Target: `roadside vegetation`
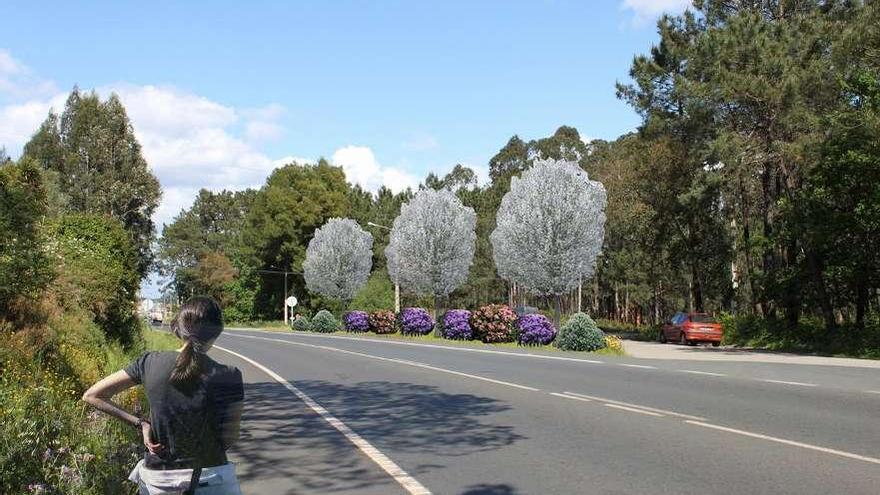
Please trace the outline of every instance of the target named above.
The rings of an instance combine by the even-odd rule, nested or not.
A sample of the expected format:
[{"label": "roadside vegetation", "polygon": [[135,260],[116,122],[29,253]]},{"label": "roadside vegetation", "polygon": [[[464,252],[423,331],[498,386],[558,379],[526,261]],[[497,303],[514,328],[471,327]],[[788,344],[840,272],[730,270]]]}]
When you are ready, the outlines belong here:
[{"label": "roadside vegetation", "polygon": [[[158,199],[158,184],[145,166],[121,105],[115,97],[103,102],[95,95],[72,92],[61,121],[52,114],[16,162],[0,157],[0,312],[0,493],[84,494],[135,493],[135,487],[125,479],[142,451],[139,431],[87,409],[80,399],[85,389],[105,375],[120,369],[146,349],[166,349],[176,347],[170,336],[148,333],[134,312],[138,287],[152,259],[148,249],[154,235],[150,217]],[[116,398],[127,407],[146,409],[143,397],[134,390]],[[110,162],[106,149],[128,150]]]}]

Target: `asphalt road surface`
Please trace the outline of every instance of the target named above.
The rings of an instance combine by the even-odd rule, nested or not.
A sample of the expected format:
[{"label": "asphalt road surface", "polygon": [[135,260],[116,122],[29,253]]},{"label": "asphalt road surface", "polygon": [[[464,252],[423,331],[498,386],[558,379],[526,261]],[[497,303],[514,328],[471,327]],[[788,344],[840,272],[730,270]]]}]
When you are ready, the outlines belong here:
[{"label": "asphalt road surface", "polygon": [[676,494],[880,494],[880,369],[857,367],[715,361],[657,360],[484,348],[453,347],[308,334],[227,330],[211,352],[216,359],[240,367],[246,380],[246,400],[241,439],[231,456],[238,469],[244,493],[265,494]]}]

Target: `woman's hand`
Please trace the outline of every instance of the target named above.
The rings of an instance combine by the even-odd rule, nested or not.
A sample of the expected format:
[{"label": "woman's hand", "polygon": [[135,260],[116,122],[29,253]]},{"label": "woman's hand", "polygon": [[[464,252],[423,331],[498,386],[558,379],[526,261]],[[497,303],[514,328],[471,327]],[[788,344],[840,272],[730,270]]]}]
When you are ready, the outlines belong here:
[{"label": "woman's hand", "polygon": [[152,427],[149,421],[142,420],[141,425],[142,435],[144,444],[150,453],[157,455],[162,451],[164,447],[160,444],[152,442]]}]

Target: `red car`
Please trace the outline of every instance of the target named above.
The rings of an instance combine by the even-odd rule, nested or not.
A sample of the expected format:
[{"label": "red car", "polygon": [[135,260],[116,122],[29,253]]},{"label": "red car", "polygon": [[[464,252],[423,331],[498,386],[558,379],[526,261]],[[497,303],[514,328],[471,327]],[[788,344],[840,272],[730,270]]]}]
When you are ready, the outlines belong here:
[{"label": "red car", "polygon": [[676,314],[662,326],[659,337],[660,343],[673,342],[678,342],[683,345],[693,345],[699,342],[708,342],[717,347],[721,342],[723,335],[722,327],[719,321],[710,315],[703,313],[685,313],[681,312]]}]

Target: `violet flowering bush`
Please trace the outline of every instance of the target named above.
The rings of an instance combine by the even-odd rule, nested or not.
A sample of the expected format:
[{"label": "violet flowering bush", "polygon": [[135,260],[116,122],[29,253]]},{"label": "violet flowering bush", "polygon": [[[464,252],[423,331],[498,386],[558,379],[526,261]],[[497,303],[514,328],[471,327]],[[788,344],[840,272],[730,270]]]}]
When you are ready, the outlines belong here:
[{"label": "violet flowering bush", "polygon": [[473,336],[473,331],[470,324],[471,312],[467,310],[448,310],[443,317],[442,333],[444,338],[458,340],[470,340]]},{"label": "violet flowering bush", "polygon": [[425,309],[421,308],[405,308],[401,313],[401,333],[407,335],[425,335],[431,332],[435,325],[435,321]]},{"label": "violet flowering bush", "polygon": [[369,316],[367,312],[355,310],[349,312],[344,315],[343,320],[345,330],[349,332],[366,332],[370,330]]},{"label": "violet flowering bush", "polygon": [[519,345],[546,345],[553,341],[556,335],[556,330],[553,326],[552,322],[545,316],[540,314],[527,314],[520,317],[517,322],[519,330]]}]

